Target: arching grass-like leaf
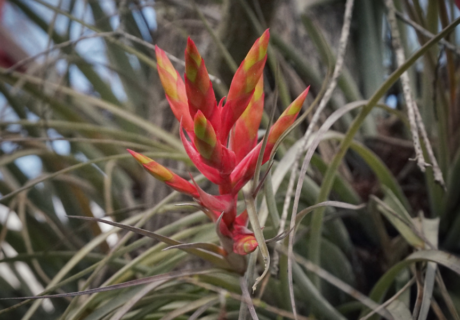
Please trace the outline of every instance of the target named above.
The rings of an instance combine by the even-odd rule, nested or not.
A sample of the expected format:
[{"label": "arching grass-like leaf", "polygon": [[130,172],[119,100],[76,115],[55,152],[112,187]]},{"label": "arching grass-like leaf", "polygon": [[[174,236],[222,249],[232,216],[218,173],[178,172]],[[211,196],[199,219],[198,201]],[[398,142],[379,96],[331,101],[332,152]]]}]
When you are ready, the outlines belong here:
[{"label": "arching grass-like leaf", "polygon": [[133,232],[162,242],[174,246],[179,246],[178,249],[182,250],[197,256],[206,260],[222,268],[231,270],[225,260],[209,252],[205,252],[198,249],[186,246],[182,247],[180,242],[153,232],[131,226],[122,224],[115,222],[107,220],[96,218],[85,217],[77,216],[69,216],[69,218],[85,220],[89,221],[100,222]]},{"label": "arching grass-like leaf", "polygon": [[160,284],[166,281],[182,277],[188,277],[203,274],[215,272],[215,270],[209,269],[210,270],[196,271],[196,270],[191,272],[183,271],[174,272],[167,274],[158,275],[145,278],[139,279],[134,280],[123,283],[100,288],[96,288],[88,290],[78,292],[57,294],[51,295],[30,296],[26,297],[22,297],[0,298],[0,300],[31,300],[51,298],[73,297],[77,296],[93,294],[94,293],[105,292],[115,290],[152,283],[156,283]]}]

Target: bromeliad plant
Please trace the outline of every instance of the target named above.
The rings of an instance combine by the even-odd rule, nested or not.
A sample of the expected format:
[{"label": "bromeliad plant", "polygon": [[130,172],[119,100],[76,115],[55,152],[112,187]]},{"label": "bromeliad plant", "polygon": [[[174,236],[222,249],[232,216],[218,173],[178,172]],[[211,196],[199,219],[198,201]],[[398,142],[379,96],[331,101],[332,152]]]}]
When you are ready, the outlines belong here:
[{"label": "bromeliad plant", "polygon": [[[237,195],[244,185],[253,178],[257,162],[262,146],[262,142],[257,143],[258,131],[262,116],[264,103],[263,71],[267,56],[267,49],[269,41],[269,32],[267,29],[254,44],[236,72],[231,84],[227,99],[224,98],[217,104],[211,82],[203,59],[200,55],[194,42],[189,38],[185,52],[185,83],[172,65],[164,51],[156,47],[157,64],[160,77],[167,99],[174,114],[181,124],[180,134],[183,145],[191,160],[202,174],[213,183],[219,186],[219,195],[211,195],[202,190],[195,182],[191,183],[144,155],[128,150],[134,157],[149,173],[175,190],[193,197],[208,217],[218,224],[216,229],[221,241],[223,254],[229,261],[231,256],[236,258],[254,251],[259,246],[253,233],[247,228],[248,216],[246,209],[237,216]],[[263,152],[262,164],[268,161],[278,139],[294,122],[302,106],[308,92],[308,87],[283,113],[269,131],[266,146]]]}]

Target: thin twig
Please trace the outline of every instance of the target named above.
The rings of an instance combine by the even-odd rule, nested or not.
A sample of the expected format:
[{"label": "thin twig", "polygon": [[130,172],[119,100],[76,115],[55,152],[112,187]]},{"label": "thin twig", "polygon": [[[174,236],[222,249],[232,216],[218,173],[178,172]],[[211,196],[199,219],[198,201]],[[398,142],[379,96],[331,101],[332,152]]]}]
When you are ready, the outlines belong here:
[{"label": "thin twig", "polygon": [[248,309],[253,320],[257,320],[259,319],[255,310],[255,308],[251,298],[250,295],[248,288],[248,284],[245,278],[244,277],[240,277],[240,286],[242,291],[242,295],[245,300],[245,303]]},{"label": "thin twig", "polygon": [[55,50],[63,48],[67,46],[74,45],[83,40],[101,37],[105,37],[112,36],[116,34],[116,32],[103,32],[101,33],[97,33],[81,37],[75,40],[69,40],[55,45],[49,48],[34,55],[21,60],[16,63],[12,66],[6,70],[5,74],[8,74],[43,55],[46,55],[51,52]]},{"label": "thin twig", "polygon": [[[282,223],[284,231],[284,222],[287,217],[287,212],[289,208],[299,161],[302,153],[306,146],[314,128],[319,120],[321,114],[329,101],[336,86],[338,78],[342,69],[346,47],[348,41],[352,15],[352,11],[354,0],[347,0],[344,17],[344,23],[342,29],[334,72],[330,83],[322,100],[312,119],[308,128],[303,138],[303,147],[297,152],[295,161],[291,171],[291,174],[282,213],[282,220],[280,224],[280,230]],[[298,180],[292,213],[290,229],[292,229],[295,225],[295,217],[297,210],[305,173],[307,168],[303,166]],[[292,261],[288,258],[288,276],[289,288],[294,316],[297,314],[295,306],[292,274]],[[289,237],[289,244],[288,248],[289,254],[292,254],[292,245],[294,237],[294,233],[291,233]]]},{"label": "thin twig", "polygon": [[153,147],[148,145],[128,141],[111,139],[103,139],[81,138],[73,138],[61,137],[57,138],[41,137],[32,137],[10,138],[7,137],[3,139],[8,142],[19,143],[24,142],[31,143],[41,141],[53,142],[55,141],[78,142],[84,143],[101,144],[111,144],[119,146],[131,147],[135,147],[141,149],[148,149]]},{"label": "thin twig", "polygon": [[377,308],[373,310],[368,314],[360,319],[361,320],[366,320],[370,318],[373,315],[381,310],[386,307],[394,301],[415,282],[415,277],[414,277],[402,288],[392,297],[382,304]]},{"label": "thin twig", "polygon": [[[434,179],[444,188],[445,188],[444,178],[434,155],[432,147],[421,116],[420,111],[412,97],[410,89],[408,72],[404,72],[401,76],[401,81],[406,101],[412,135],[414,142],[415,152],[419,167],[424,172],[426,164],[421,162],[420,156],[423,157],[423,153],[419,146],[418,133],[417,128],[419,130],[426,148],[433,170]],[[396,53],[398,67],[402,65],[405,59],[403,50],[401,46],[401,41],[398,30],[395,13],[397,14],[393,1],[386,0],[385,2],[388,9],[388,20],[390,23],[393,43],[393,47]],[[443,39],[442,43],[447,47],[449,47],[449,43]],[[429,37],[433,38],[434,34],[430,34]],[[414,130],[416,133],[414,136]],[[424,163],[424,158],[422,158]]]},{"label": "thin twig", "polygon": [[[6,70],[5,74],[8,74],[14,71],[28,63],[34,60],[55,50],[64,48],[68,46],[75,46],[79,42],[83,40],[102,37],[113,37],[120,36],[127,39],[140,44],[154,51],[156,46],[142,39],[136,37],[121,30],[116,30],[118,31],[101,32],[79,37],[78,39],[73,40],[69,40],[55,45],[49,48],[34,55],[21,60],[16,63],[12,66]],[[185,67],[185,61],[182,60],[167,52],[165,53],[171,61],[175,62]],[[210,80],[218,84],[222,81],[217,77],[210,74],[209,76]]]},{"label": "thin twig", "polygon": [[[416,30],[426,37],[431,39],[431,38],[435,37],[435,35],[412,20],[404,16],[403,13],[399,12],[400,11],[395,11],[395,13],[398,19],[411,26]],[[444,39],[442,39],[438,42],[443,45],[447,48],[455,53],[455,54],[460,55],[460,49],[453,45],[449,42]]]},{"label": "thin twig", "polygon": [[420,112],[418,108],[415,108],[415,114],[418,128],[419,128],[422,138],[425,144],[426,150],[431,163],[432,168],[435,181],[436,181],[446,190],[445,182],[444,181],[442,172],[440,169],[435,156],[434,155],[432,147],[425,128]]},{"label": "thin twig", "polygon": [[[155,51],[155,45],[152,44],[142,39],[125,32],[121,30],[118,30],[116,34],[121,36],[132,41],[140,44],[154,51]],[[185,61],[178,58],[170,53],[164,51],[168,58],[172,61],[182,66],[185,66]],[[209,74],[209,79],[217,84],[221,84],[221,80],[216,76]]]},{"label": "thin twig", "polygon": [[[415,151],[415,159],[421,171],[425,172],[425,167],[429,165],[425,161],[419,138],[418,128],[423,128],[423,124],[421,121],[417,121],[416,110],[418,108],[411,92],[409,76],[407,70],[400,76],[404,97],[406,102],[411,133]],[[384,0],[388,11],[388,20],[391,30],[393,48],[395,52],[397,67],[399,67],[404,64],[405,60],[404,52],[401,44],[401,40],[396,19],[395,8],[392,0]],[[428,146],[429,142],[424,141]]]}]

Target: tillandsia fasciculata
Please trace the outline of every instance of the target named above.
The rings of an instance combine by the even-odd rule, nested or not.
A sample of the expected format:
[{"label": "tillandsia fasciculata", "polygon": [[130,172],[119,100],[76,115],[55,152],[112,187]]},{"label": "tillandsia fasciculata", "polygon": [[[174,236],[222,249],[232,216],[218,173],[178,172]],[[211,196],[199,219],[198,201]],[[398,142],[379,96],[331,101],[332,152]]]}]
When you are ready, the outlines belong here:
[{"label": "tillandsia fasciculata", "polygon": [[[254,44],[236,72],[231,84],[228,95],[217,103],[210,79],[203,59],[193,41],[189,37],[185,53],[185,82],[174,68],[164,51],[156,47],[158,71],[167,99],[174,114],[181,124],[180,131],[181,139],[188,156],[202,174],[213,183],[219,186],[219,195],[212,195],[205,192],[195,183],[189,182],[153,160],[141,154],[128,150],[134,157],[149,173],[175,190],[193,197],[210,219],[219,224],[216,229],[222,244],[222,251],[225,256],[245,255],[254,251],[258,245],[254,233],[247,228],[248,220],[247,210],[237,215],[237,195],[244,185],[253,178],[262,143],[258,141],[258,131],[263,112],[264,104],[263,71],[266,60],[270,32],[266,30]],[[270,129],[263,157],[262,164],[268,161],[278,139],[294,122],[300,111],[308,92],[308,87],[288,107]]]}]

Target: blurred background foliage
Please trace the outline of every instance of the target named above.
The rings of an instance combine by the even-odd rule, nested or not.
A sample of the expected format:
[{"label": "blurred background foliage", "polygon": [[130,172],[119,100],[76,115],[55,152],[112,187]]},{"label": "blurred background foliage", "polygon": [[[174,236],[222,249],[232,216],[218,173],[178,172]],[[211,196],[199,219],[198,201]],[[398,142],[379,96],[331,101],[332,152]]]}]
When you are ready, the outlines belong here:
[{"label": "blurred background foliage", "polygon": [[[344,0],[154,0],[0,0],[0,194],[0,298],[81,291],[179,270],[202,270],[210,265],[177,250],[161,251],[166,245],[107,225],[69,219],[67,215],[105,218],[141,227],[186,242],[218,242],[213,225],[193,205],[176,206],[189,201],[147,175],[124,149],[130,148],[148,155],[184,177],[197,172],[185,154],[178,137],[179,127],[169,108],[156,71],[154,43],[167,51],[180,74],[184,69],[182,58],[188,36],[192,37],[206,61],[218,99],[226,95],[233,73],[256,38],[269,26],[272,35],[265,77],[266,112],[275,107],[275,117],[308,85],[312,85],[304,110],[323,92],[335,63],[345,5]],[[445,189],[434,180],[432,166],[422,172],[412,159],[414,151],[401,84],[389,76],[398,68],[384,1],[355,0],[343,74],[319,122],[324,122],[331,113],[350,103],[368,99],[384,88],[378,104],[361,123],[349,150],[334,175],[331,192],[322,184],[345,136],[360,110],[344,114],[323,138],[307,172],[301,192],[299,211],[326,199],[368,205],[359,211],[328,208],[321,223],[319,260],[309,252],[314,245],[310,230],[315,221],[308,216],[298,226],[295,239],[294,290],[298,316],[320,319],[359,319],[377,306],[368,301],[387,302],[382,316],[395,319],[460,319],[460,269],[457,256],[460,252],[460,85],[459,59],[460,28],[454,28],[427,50],[422,49],[441,30],[457,22],[459,11],[454,0],[393,0],[405,58],[423,50],[423,55],[409,63],[410,89],[418,107],[445,182]],[[238,275],[214,269],[212,273],[171,280],[152,287],[141,286],[83,296],[21,302],[1,300],[0,319],[244,319]],[[277,234],[292,165],[300,140],[308,125],[310,114],[287,138],[278,151],[272,173],[257,201],[266,239]],[[271,248],[272,270],[252,296],[259,319],[293,318],[286,273],[286,257]],[[253,254],[250,259],[256,274],[263,272],[263,263]],[[311,267],[307,259],[322,267],[321,272]],[[262,130],[268,125],[268,115],[264,116]],[[250,285],[255,277],[252,273],[246,275]],[[210,183],[201,186],[214,193]]]}]

